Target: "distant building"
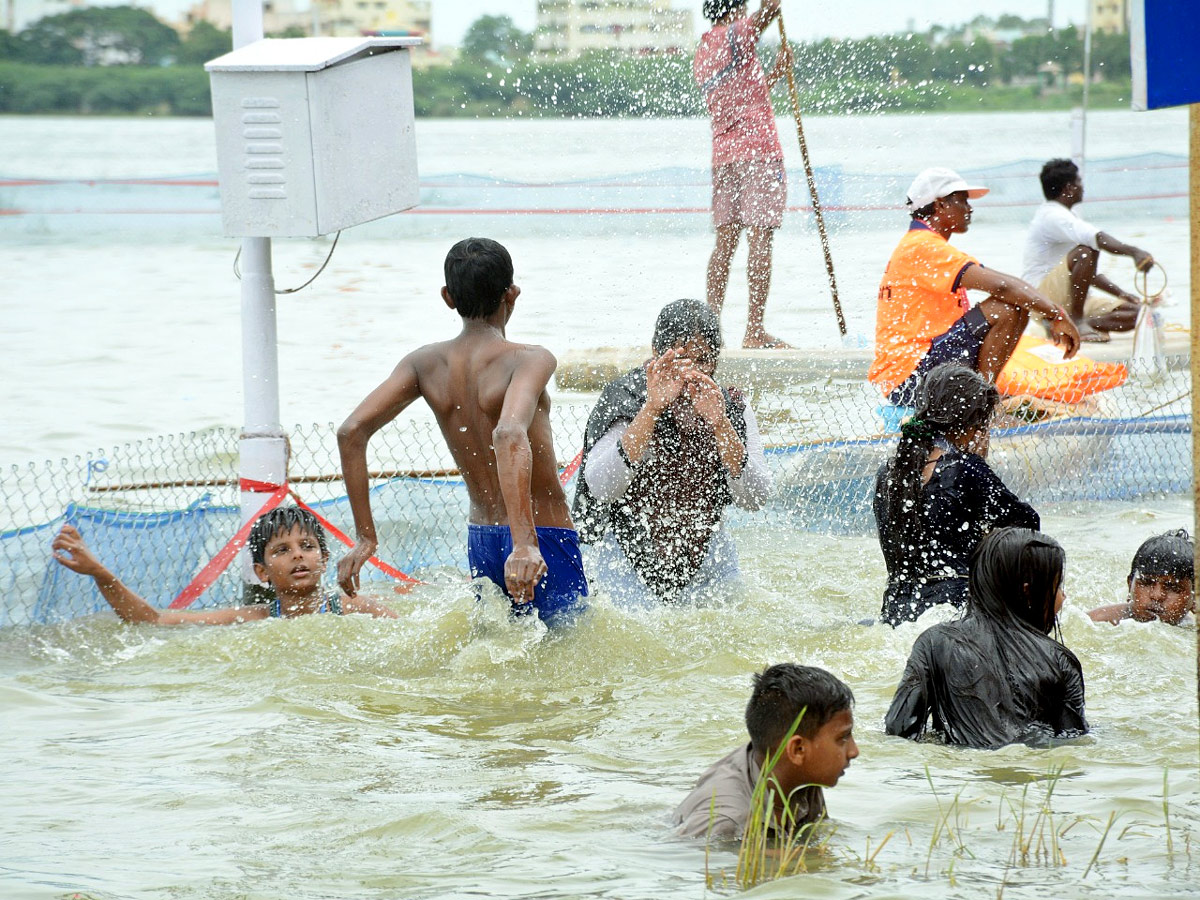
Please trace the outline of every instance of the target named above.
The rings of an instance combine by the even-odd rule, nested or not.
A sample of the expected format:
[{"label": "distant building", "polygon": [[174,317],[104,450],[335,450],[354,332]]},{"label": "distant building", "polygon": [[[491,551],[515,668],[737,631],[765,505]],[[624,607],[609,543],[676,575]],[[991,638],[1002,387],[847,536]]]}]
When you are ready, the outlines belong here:
[{"label": "distant building", "polygon": [[540,56],[573,58],[591,50],[605,50],[641,54],[693,52],[695,44],[692,10],[674,10],[668,0],[538,0],[535,51]]},{"label": "distant building", "polygon": [[1124,34],[1128,32],[1130,15],[1129,0],[1090,0],[1091,6],[1091,19],[1093,31],[1115,34]]},{"label": "distant building", "polygon": [[[431,0],[263,0],[263,22],[265,34],[277,34],[289,31],[306,35],[318,34],[322,36],[357,36],[367,34],[421,36],[423,43],[414,54],[414,63],[420,62],[429,54],[431,41]],[[232,23],[232,0],[200,0],[184,14],[187,24],[206,21],[221,29],[229,29]]]}]

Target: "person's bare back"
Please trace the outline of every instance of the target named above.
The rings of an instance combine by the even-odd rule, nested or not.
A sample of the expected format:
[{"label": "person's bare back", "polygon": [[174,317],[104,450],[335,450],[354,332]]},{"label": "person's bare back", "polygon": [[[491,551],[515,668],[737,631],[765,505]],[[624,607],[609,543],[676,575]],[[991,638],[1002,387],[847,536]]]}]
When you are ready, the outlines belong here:
[{"label": "person's bare back", "polygon": [[[468,555],[473,575],[485,575],[499,584],[519,605],[533,601],[541,611],[553,613],[588,593],[577,540],[557,471],[557,462],[549,418],[548,384],[557,362],[546,348],[507,341],[504,330],[521,290],[512,281],[511,259],[501,245],[485,239],[469,239],[454,246],[447,258],[447,286],[441,290],[445,303],[463,316],[463,331],[454,339],[424,346],[402,359],[390,376],[361,403],[337,432],[344,479],[359,541],[338,564],[339,582],[351,597],[359,588],[359,571],[378,546],[370,506],[366,451],[368,439],[419,397],[429,404],[464,480],[470,502]],[[549,568],[541,550],[553,551]]]},{"label": "person's bare back", "polygon": [[[430,407],[466,485],[470,502],[469,522],[484,525],[509,525],[509,514],[505,504],[496,458],[500,448],[494,444],[494,435],[504,414],[506,401],[513,407],[525,406],[539,381],[543,382],[534,400],[534,417],[525,432],[531,454],[530,497],[534,526],[573,528],[564,492],[558,478],[558,467],[549,419],[550,402],[542,372],[553,372],[557,361],[544,347],[509,342],[496,328],[467,328],[455,339],[423,347],[409,356],[423,398]],[[524,396],[509,398],[510,391]]]}]

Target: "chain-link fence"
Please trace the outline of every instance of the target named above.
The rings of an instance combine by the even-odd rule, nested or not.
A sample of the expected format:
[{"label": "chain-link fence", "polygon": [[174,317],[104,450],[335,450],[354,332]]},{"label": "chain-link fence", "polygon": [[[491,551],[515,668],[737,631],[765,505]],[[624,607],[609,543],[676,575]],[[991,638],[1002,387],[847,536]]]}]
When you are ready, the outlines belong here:
[{"label": "chain-link fence", "polygon": [[[153,603],[166,606],[236,533],[239,525],[238,430],[223,428],[134,442],[84,456],[14,467],[0,475],[0,583],[4,588],[0,625],[61,621],[105,607],[91,580],[67,571],[50,559],[49,542],[64,521],[76,525],[105,565]],[[989,462],[1016,493],[1036,503],[1134,498],[1191,490],[1190,378],[1184,360],[1168,360],[1166,366],[1131,370],[1125,384],[1070,404],[1012,397],[993,434]],[[730,512],[733,529],[753,517],[790,529],[860,534],[873,528],[869,502],[876,472],[895,442],[883,423],[877,391],[863,382],[833,381],[750,395],[775,479],[775,492],[765,511],[754,513]],[[431,417],[406,414],[376,434],[369,446],[373,509],[380,535],[378,558],[422,579],[465,577],[466,491]],[[289,483],[297,495],[343,532],[353,535],[351,514],[341,484],[334,425],[303,425],[290,429]],[[594,396],[556,398],[551,414],[558,457],[565,467],[577,456]],[[242,565],[236,562],[194,603],[194,609],[239,602],[242,592]],[[330,538],[335,559],[342,548]],[[566,485],[571,496],[575,474]]]}]

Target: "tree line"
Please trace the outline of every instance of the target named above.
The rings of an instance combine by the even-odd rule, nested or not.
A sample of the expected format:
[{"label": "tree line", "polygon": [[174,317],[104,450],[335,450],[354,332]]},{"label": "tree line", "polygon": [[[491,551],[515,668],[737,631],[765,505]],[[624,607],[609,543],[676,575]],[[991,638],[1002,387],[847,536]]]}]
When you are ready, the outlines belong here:
[{"label": "tree line", "polygon": [[[231,33],[199,21],[183,36],[142,8],[91,6],[44,18],[15,34],[0,30],[0,113],[128,113],[207,115],[211,112],[208,81],[201,64],[231,49]],[[829,114],[863,111],[1063,107],[1079,101],[1070,93],[1050,93],[1037,80],[1046,63],[1055,63],[1064,75],[1083,71],[1083,38],[1074,27],[1031,34],[1003,45],[955,36],[938,27],[929,33],[794,43],[796,73],[804,109]],[[541,59],[533,54],[533,36],[516,28],[507,16],[483,16],[470,26],[454,64],[420,69],[413,73],[417,116],[702,116],[703,103],[692,79],[690,54],[632,56],[611,52],[592,52],[573,60]],[[1092,94],[1099,104],[1127,101],[1130,69],[1128,38],[1120,35],[1094,34],[1092,68],[1106,79]],[[1014,17],[1001,17],[1001,25],[1025,24]],[[787,101],[778,96],[781,113]]]}]

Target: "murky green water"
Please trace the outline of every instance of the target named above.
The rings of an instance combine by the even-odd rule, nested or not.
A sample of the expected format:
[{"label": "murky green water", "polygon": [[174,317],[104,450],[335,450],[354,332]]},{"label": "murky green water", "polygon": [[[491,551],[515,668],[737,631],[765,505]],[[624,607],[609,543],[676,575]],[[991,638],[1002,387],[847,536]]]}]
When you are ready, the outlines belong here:
[{"label": "murky green water", "polygon": [[[614,608],[600,596],[576,627],[547,634],[536,621],[509,621],[499,601],[478,605],[459,587],[432,587],[394,598],[399,621],[322,617],[228,628],[166,630],[121,626],[108,617],[0,634],[0,685],[4,714],[0,896],[125,898],[698,897],[735,864],[733,854],[672,837],[666,818],[705,766],[745,739],[741,716],[752,670],[785,659],[825,666],[846,679],[856,693],[860,757],[827,799],[837,830],[805,876],[755,889],[760,897],[993,897],[1022,898],[1195,896],[1200,878],[1200,786],[1197,779],[1196,632],[1159,625],[1095,626],[1081,611],[1119,598],[1132,551],[1145,535],[1191,522],[1187,502],[1176,499],[1150,504],[1109,504],[1050,511],[1044,526],[1067,546],[1069,571],[1064,637],[1084,662],[1091,736],[1050,750],[965,751],[885,737],[881,721],[919,625],[892,630],[855,624],[876,612],[884,568],[873,537],[827,538],[765,527],[739,532],[747,588],[724,607],[633,611]],[[1049,773],[1060,768],[1048,820],[1037,820]],[[1063,862],[1046,862],[1054,832]],[[1024,865],[1019,847],[1033,836]],[[1163,812],[1164,771],[1170,806]]]}]

